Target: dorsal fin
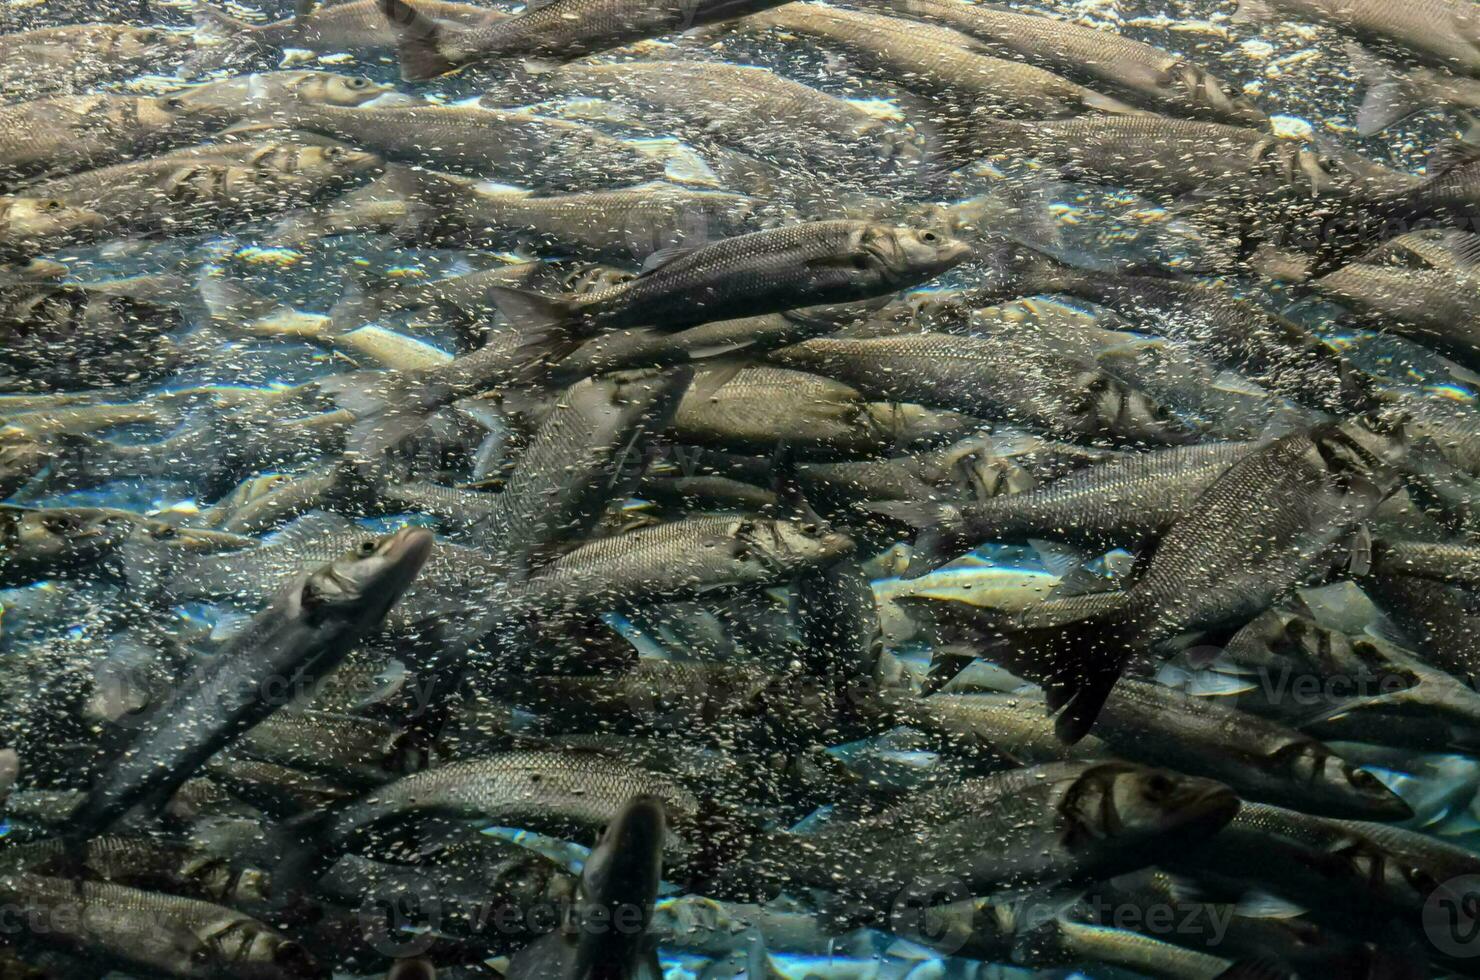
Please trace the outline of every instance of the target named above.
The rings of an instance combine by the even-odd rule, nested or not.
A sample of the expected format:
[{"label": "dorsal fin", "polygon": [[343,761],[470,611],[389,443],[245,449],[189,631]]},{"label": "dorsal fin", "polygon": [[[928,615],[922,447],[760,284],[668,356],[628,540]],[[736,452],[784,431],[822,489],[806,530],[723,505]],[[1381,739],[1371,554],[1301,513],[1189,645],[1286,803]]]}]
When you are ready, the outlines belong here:
[{"label": "dorsal fin", "polygon": [[694,245],[676,245],[660,249],[647,256],[642,265],[639,278],[646,276],[671,263],[698,250],[700,246]]}]

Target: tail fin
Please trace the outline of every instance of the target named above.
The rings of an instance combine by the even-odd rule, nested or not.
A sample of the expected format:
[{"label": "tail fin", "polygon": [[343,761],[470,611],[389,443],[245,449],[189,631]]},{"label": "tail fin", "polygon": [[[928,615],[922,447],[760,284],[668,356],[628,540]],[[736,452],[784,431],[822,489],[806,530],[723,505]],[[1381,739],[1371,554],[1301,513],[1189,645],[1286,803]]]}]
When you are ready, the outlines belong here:
[{"label": "tail fin", "polygon": [[1365,96],[1356,116],[1358,133],[1364,137],[1376,135],[1395,123],[1426,108],[1422,90],[1387,63],[1368,52],[1360,45],[1354,42],[1346,46],[1347,55],[1366,86]]},{"label": "tail fin", "polygon": [[1033,617],[1033,625],[1004,624],[1002,619],[963,602],[919,597],[907,601],[905,608],[910,615],[932,626],[946,641],[944,662],[955,668],[951,676],[964,665],[961,648],[973,649],[1019,676],[1041,684],[1050,710],[1058,712],[1055,725],[1059,739],[1071,745],[1089,733],[1131,654],[1122,593],[1105,593],[1045,604],[1063,612],[1063,616]]},{"label": "tail fin", "polygon": [[520,379],[530,382],[546,375],[549,366],[574,351],[589,332],[577,306],[569,300],[502,286],[489,286],[486,293],[504,317],[519,334],[519,342],[510,353],[510,361],[523,366],[517,373]]},{"label": "tail fin", "polygon": [[904,523],[919,530],[914,542],[909,565],[903,578],[916,578],[928,573],[956,557],[970,545],[960,536],[960,512],[952,505],[926,501],[878,501],[863,504],[864,509]]},{"label": "tail fin", "polygon": [[428,413],[413,381],[398,373],[362,371],[337,375],[318,382],[319,389],[334,398],[339,407],[358,416],[347,437],[346,448],[366,462],[378,461],[384,453],[400,444],[424,426]]},{"label": "tail fin", "polygon": [[289,45],[297,33],[298,25],[294,18],[258,25],[233,17],[204,0],[196,0],[192,15],[198,29],[205,33],[233,41],[248,41],[254,44],[271,47],[279,47]]},{"label": "tail fin", "polygon": [[271,875],[273,904],[280,909],[294,906],[321,876],[334,864],[340,853],[339,848],[330,845],[323,835],[345,804],[310,811],[279,822],[270,837],[270,843],[278,850],[278,858]]},{"label": "tail fin", "polygon": [[398,36],[397,50],[403,81],[427,81],[456,70],[462,63],[450,59],[442,53],[442,37],[446,28],[431,18],[422,14],[404,0],[379,0],[380,9]]}]

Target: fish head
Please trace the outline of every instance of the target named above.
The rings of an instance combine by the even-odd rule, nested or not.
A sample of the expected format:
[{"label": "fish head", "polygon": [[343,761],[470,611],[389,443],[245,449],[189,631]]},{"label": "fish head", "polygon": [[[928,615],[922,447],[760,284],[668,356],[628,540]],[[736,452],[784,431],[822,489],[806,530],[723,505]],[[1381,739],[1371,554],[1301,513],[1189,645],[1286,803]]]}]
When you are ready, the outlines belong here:
[{"label": "fish head", "polygon": [[527,854],[512,855],[485,872],[489,905],[525,909],[543,905],[553,905],[558,907],[573,896],[575,885],[573,878],[550,860],[532,852]]},{"label": "fish head", "polygon": [[1179,445],[1194,442],[1198,436],[1196,430],[1150,396],[1132,387],[1105,371],[1090,369],[1079,374],[1074,381],[1071,411],[1077,431],[1089,434],[1108,434],[1122,440],[1159,445]]},{"label": "fish head", "polygon": [[80,231],[103,228],[105,221],[102,215],[87,209],[70,205],[63,201],[49,198],[6,197],[0,199],[0,231],[9,237],[53,241],[65,239]]},{"label": "fish head", "polygon": [[971,253],[970,246],[955,237],[943,225],[923,224],[898,226],[870,225],[863,232],[860,248],[866,262],[888,283],[916,283],[943,273],[966,259]]},{"label": "fish head", "polygon": [[628,801],[607,826],[584,866],[578,892],[582,901],[612,909],[621,906],[637,908],[640,921],[645,925],[649,921],[660,883],[664,845],[667,829],[666,810],[661,800],[650,796],[637,796]]},{"label": "fish head", "polygon": [[562,284],[565,291],[578,295],[597,293],[633,280],[635,276],[629,271],[608,265],[592,263],[579,263],[564,278]]},{"label": "fish head", "polygon": [[911,403],[869,402],[864,407],[870,426],[877,434],[881,443],[900,448],[908,447],[923,442],[941,441],[965,436],[981,428],[981,422],[965,415],[951,410],[937,410]]},{"label": "fish head", "polygon": [[1398,466],[1406,457],[1409,445],[1406,425],[1401,421],[1360,417],[1317,428],[1311,437],[1322,465],[1337,487],[1346,493],[1371,498],[1375,504],[1396,490],[1400,481]]},{"label": "fish head", "polygon": [[786,573],[827,563],[851,553],[854,547],[853,539],[813,522],[782,520],[740,520],[735,523],[732,533],[732,555],[740,561],[756,563],[775,573]]},{"label": "fish head", "polygon": [[191,954],[192,975],[237,977],[243,980],[327,980],[331,973],[316,962],[307,949],[264,924],[243,916],[225,915],[200,927],[200,943]]},{"label": "fish head", "polygon": [[1074,782],[1065,795],[1060,811],[1066,819],[1066,842],[1072,847],[1097,848],[1129,854],[1150,849],[1153,853],[1169,846],[1190,844],[1213,835],[1233,818],[1241,802],[1231,789],[1218,782],[1159,769],[1123,763],[1106,763],[1088,767]]},{"label": "fish head", "polygon": [[1274,770],[1323,799],[1331,806],[1343,806],[1349,809],[1351,818],[1374,820],[1404,820],[1413,816],[1411,808],[1370,771],[1353,767],[1315,739],[1294,739],[1277,750],[1270,761]]},{"label": "fish head", "polygon": [[304,103],[345,107],[357,107],[394,90],[392,85],[377,83],[365,76],[349,76],[328,72],[306,71],[302,72],[283,73],[280,83],[284,95]]},{"label": "fish head", "polygon": [[0,540],[5,552],[17,558],[51,565],[95,560],[118,546],[129,534],[132,524],[125,515],[91,508],[20,508],[0,507]]},{"label": "fish head", "polygon": [[370,619],[380,618],[409,586],[430,556],[434,543],[434,535],[426,528],[408,527],[381,538],[369,536],[347,554],[310,574],[297,594],[298,606],[312,617],[321,618],[332,616],[347,618],[363,616]]}]

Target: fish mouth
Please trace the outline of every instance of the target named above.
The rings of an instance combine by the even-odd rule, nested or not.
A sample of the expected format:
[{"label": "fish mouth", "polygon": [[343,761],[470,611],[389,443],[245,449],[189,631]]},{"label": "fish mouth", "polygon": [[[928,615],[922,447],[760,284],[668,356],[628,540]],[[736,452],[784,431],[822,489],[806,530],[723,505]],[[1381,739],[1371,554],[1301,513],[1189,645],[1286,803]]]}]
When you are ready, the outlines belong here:
[{"label": "fish mouth", "polygon": [[435,541],[435,536],[429,529],[418,527],[406,527],[396,532],[388,542],[384,555],[388,568],[385,576],[379,584],[402,590],[411,583],[430,557]]},{"label": "fish mouth", "polygon": [[1181,817],[1179,821],[1179,833],[1200,836],[1209,836],[1225,827],[1237,814],[1242,802],[1238,796],[1228,787],[1217,785],[1203,790],[1192,797],[1181,809]]},{"label": "fish mouth", "polygon": [[951,244],[941,249],[940,254],[940,261],[949,266],[953,266],[962,262],[973,255],[975,249],[966,242],[954,239]]}]

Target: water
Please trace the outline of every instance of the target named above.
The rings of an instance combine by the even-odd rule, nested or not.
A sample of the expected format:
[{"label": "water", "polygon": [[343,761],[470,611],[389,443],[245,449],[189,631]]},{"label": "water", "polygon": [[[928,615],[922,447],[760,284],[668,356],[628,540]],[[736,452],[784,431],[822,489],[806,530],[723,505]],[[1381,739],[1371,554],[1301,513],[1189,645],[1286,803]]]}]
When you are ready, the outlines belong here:
[{"label": "water", "polygon": [[[416,623],[374,638],[335,675],[364,695],[298,702],[401,732],[371,780],[311,757],[331,746],[307,735],[294,763],[325,794],[275,810],[218,770],[187,785],[168,805],[112,823],[155,842],[183,842],[239,867],[274,867],[292,809],[335,811],[382,783],[452,761],[517,749],[559,750],[574,736],[650,736],[604,749],[609,765],[638,764],[638,752],[692,750],[643,763],[694,791],[697,815],[668,804],[689,845],[717,864],[668,852],[653,940],[663,977],[963,979],[1031,976],[1204,978],[1267,951],[1306,976],[1471,976],[1474,856],[1480,838],[1473,677],[1465,672],[1474,572],[1440,596],[1407,601],[1435,621],[1414,625],[1390,596],[1403,572],[1373,578],[1365,561],[1392,543],[1436,540],[1469,546],[1474,474],[1438,450],[1397,477],[1398,466],[1361,459],[1354,480],[1325,452],[1333,497],[1383,485],[1353,523],[1377,545],[1336,520],[1288,587],[1225,619],[1180,623],[1175,653],[1160,647],[1131,669],[1221,708],[1240,708],[1210,740],[1205,732],[1167,735],[1156,727],[1173,713],[1115,714],[1073,750],[1048,733],[950,733],[950,724],[878,705],[938,690],[983,706],[1005,696],[1041,720],[1040,693],[997,639],[1039,602],[1146,577],[1158,537],[1137,532],[1073,550],[1084,528],[1044,528],[959,542],[946,565],[916,578],[926,538],[860,507],[874,475],[839,475],[828,467],[864,457],[910,457],[909,478],[950,504],[1052,484],[1113,452],[1163,452],[1183,425],[1206,439],[1266,442],[1331,421],[1258,366],[1186,341],[1192,326],[1147,309],[1092,303],[1093,288],[992,290],[1004,269],[998,233],[1105,278],[1157,269],[1179,281],[1217,284],[1252,309],[1277,315],[1337,351],[1383,395],[1337,413],[1344,426],[1400,404],[1415,419],[1476,433],[1474,352],[1444,348],[1375,314],[1349,315],[1339,298],[1226,259],[1200,218],[1218,187],[1156,191],[1070,178],[1033,154],[963,152],[951,98],[799,31],[668,30],[592,59],[754,66],[841,100],[838,111],[912,143],[918,156],[878,160],[873,129],[822,153],[826,133],[794,118],[692,117],[686,104],[604,97],[559,84],[545,57],[480,64],[428,83],[404,82],[389,46],[252,47],[191,27],[191,3],[156,3],[139,17],[185,42],[181,55],[88,83],[81,90],[150,97],[271,70],[361,75],[393,90],[342,114],[425,101],[480,112],[481,104],[589,127],[619,142],[611,173],[629,166],[688,191],[743,192],[759,214],[745,232],[820,218],[928,225],[969,244],[969,256],[852,294],[798,293],[808,301],[744,307],[756,281],[787,276],[803,257],[739,276],[740,301],[724,318],[896,293],[924,306],[901,331],[1040,342],[1047,361],[1021,354],[1020,369],[892,397],[895,366],[846,379],[864,393],[787,401],[784,382],[736,412],[773,412],[776,432],[736,434],[668,406],[590,459],[541,433],[580,395],[542,393],[503,376],[425,407],[442,411],[384,454],[361,403],[324,397],[311,381],[373,372],[410,378],[410,391],[433,391],[444,364],[509,338],[491,298],[398,310],[401,296],[449,276],[546,263],[511,285],[557,293],[602,274],[626,282],[659,247],[710,245],[723,235],[698,203],[655,223],[634,213],[611,213],[612,244],[593,250],[576,231],[419,235],[455,210],[426,185],[430,165],[467,179],[452,199],[588,190],[633,182],[545,171],[540,146],[523,167],[445,163],[449,141],[390,152],[398,132],[363,145],[419,189],[356,227],[299,241],[291,223],[361,199],[375,174],[232,216],[232,204],[161,190],[154,206],[184,220],[214,206],[226,216],[179,232],[168,223],[82,236],[35,253],[65,264],[68,284],[161,277],[147,301],[180,311],[166,370],[115,369],[105,384],[17,366],[25,330],[0,320],[17,350],[4,353],[0,435],[14,448],[6,503],[24,508],[118,508],[147,523],[103,556],[56,560],[39,574],[0,554],[3,744],[18,751],[20,776],[3,837],[45,839],[66,819],[29,813],[39,794],[101,784],[131,740],[169,714],[169,694],[181,691],[261,607],[234,589],[249,550],[209,565],[173,554],[170,528],[219,528],[290,550],[301,544],[293,522],[303,511],[334,511],[348,540],[414,525],[482,555],[432,580],[429,567],[399,605]],[[1364,87],[1348,50],[1351,38],[1327,26],[1278,17],[1272,25],[1238,23],[1229,3],[1019,3],[1015,7],[1145,42],[1201,66],[1268,115],[1269,147],[1305,149],[1282,178],[1301,190],[1301,166],[1336,174],[1344,154],[1423,176],[1429,152],[1464,132],[1468,117],[1446,107],[1414,114],[1369,137],[1356,131]],[[1323,785],[1298,729],[1367,775],[1367,801],[1391,801],[1409,814],[1305,809],[1324,815],[1388,820],[1413,834],[1372,857],[1373,840],[1322,837],[1309,858],[1334,884],[1329,895],[1282,877],[1298,859],[1272,847],[1249,862],[1199,867],[1216,828],[1170,830],[1139,852],[1125,826],[1162,814],[1163,798],[1041,771],[1012,790],[974,789],[984,813],[955,813],[952,787],[982,788],[1011,770],[1128,758],[1188,775],[1249,782],[1244,799],[1300,809],[1282,794]],[[426,954],[452,976],[529,976],[508,930],[457,939],[456,905],[471,886],[505,898],[510,886],[478,864],[442,891],[410,887],[389,925],[375,918],[387,895],[366,888],[363,906],[308,899],[304,910],[236,902],[299,943],[336,976],[383,976],[397,959]],[[958,392],[1058,384],[1053,359],[1067,353],[1166,411],[1152,435],[1114,429],[1122,414],[1095,431],[999,412]],[[662,522],[719,513],[746,525],[701,540],[687,554],[660,552],[633,580],[572,572],[558,603],[510,614],[521,579],[588,539],[618,539]],[[530,487],[589,470],[599,500],[560,518],[580,533],[560,533],[536,507],[509,526],[406,501],[388,492],[408,480],[465,487],[503,506],[540,453],[566,451]],[[833,399],[856,426],[865,401],[927,404],[984,418],[915,445],[889,444],[880,422],[870,451],[818,445]],[[1260,614],[1317,624],[1267,641],[1277,663],[1377,686],[1375,703],[1341,702],[1322,686],[1294,713],[1283,691],[1271,694],[1234,633]],[[598,832],[612,814],[525,825],[494,807],[486,838],[540,854],[571,876],[597,864]],[[334,131],[298,114],[289,97],[210,119],[209,127],[110,155],[132,161],[271,115],[300,130]],[[188,965],[139,963],[141,946],[107,936],[77,944],[120,976],[196,976]],[[764,343],[704,344],[693,355],[703,386],[707,366],[755,371],[764,361],[797,370]],[[59,391],[79,404],[150,404],[155,416],[42,433],[64,409]],[[0,0],[4,33],[77,21],[61,4]],[[1302,207],[1301,193],[1234,195],[1233,213],[1260,222]],[[1058,848],[1121,835],[1089,870],[1036,867],[1035,854],[1062,862]],[[828,530],[848,531],[856,547],[841,565],[787,553]],[[1057,780],[1052,806],[1084,823],[1037,839],[1033,804]],[[635,687],[601,687],[631,669],[698,664],[713,674],[676,680],[633,674]],[[780,864],[725,845],[725,829],[780,843]],[[253,518],[253,505],[326,473],[306,499]],[[434,654],[466,663],[455,697],[424,698],[445,666]],[[664,576],[703,548],[747,566]],[[674,477],[746,480],[748,497],[677,487]],[[1278,524],[1267,567],[1303,543],[1301,528]],[[884,839],[847,833],[879,814],[904,813]],[[227,12],[258,26],[292,15],[286,4]],[[0,878],[5,903],[36,917],[36,899]],[[444,830],[422,828],[411,866],[443,843]],[[1406,716],[1414,676],[1441,690]],[[43,930],[22,930],[21,959],[36,962]],[[958,621],[930,627],[924,605],[958,608]],[[873,593],[861,645],[846,619]],[[70,946],[45,976],[81,976]],[[21,77],[3,92],[8,103],[36,97]],[[805,855],[839,848],[831,876]],[[829,258],[832,268],[864,270],[869,256]],[[505,540],[531,534],[534,551],[509,555]],[[1373,921],[1353,918],[1349,900],[1382,908]],[[789,418],[820,411],[814,426],[783,432]],[[1464,609],[1458,635],[1433,623]],[[844,569],[844,585],[819,577],[818,565]],[[58,364],[81,333],[54,343]],[[589,687],[559,687],[562,677],[587,677]],[[1459,849],[1419,854],[1428,840]],[[27,469],[31,448],[44,462]]]}]

